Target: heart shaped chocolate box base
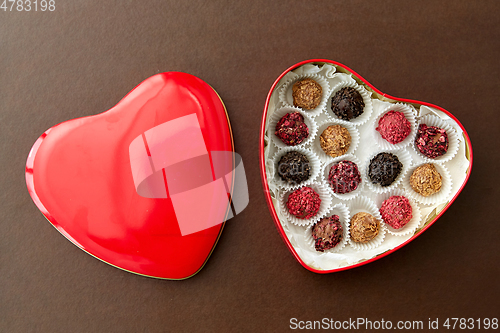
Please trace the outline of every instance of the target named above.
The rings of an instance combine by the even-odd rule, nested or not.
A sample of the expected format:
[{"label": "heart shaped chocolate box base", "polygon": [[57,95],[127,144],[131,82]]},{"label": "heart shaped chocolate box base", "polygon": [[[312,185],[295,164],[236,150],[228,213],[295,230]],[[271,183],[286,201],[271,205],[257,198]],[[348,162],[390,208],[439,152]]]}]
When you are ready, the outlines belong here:
[{"label": "heart shaped chocolate box base", "polygon": [[[327,273],[350,268],[371,262],[391,253],[413,240],[437,220],[452,203],[464,186],[471,172],[472,152],[469,137],[460,122],[446,110],[428,103],[392,97],[379,91],[355,72],[343,65],[332,61],[321,59],[301,62],[285,71],[273,84],[267,99],[262,121],[260,149],[261,176],[271,214],[279,231],[290,251],[305,268],[318,273]],[[278,161],[286,152],[295,150],[307,155],[313,169],[318,162],[320,170],[308,180],[299,184],[287,184],[278,177]],[[421,154],[414,144],[420,123],[446,129],[448,136],[448,148],[445,155],[432,159]],[[283,115],[292,112],[298,112],[303,115],[311,136],[298,145],[287,147],[275,134],[276,124]],[[288,211],[287,202],[290,192],[305,186],[313,188],[322,199],[319,211],[314,217],[307,219],[296,218]],[[316,250],[311,229],[320,218],[337,215],[344,229],[342,240],[334,247],[321,252]],[[330,168],[343,159],[356,164],[361,176],[361,183],[348,194],[330,187],[329,176]],[[372,182],[368,175],[376,169],[369,170],[371,160],[380,153],[389,153],[401,162],[400,170],[391,185],[384,187]],[[351,145],[344,155],[333,158],[325,154],[321,146],[320,137],[324,130],[333,125],[339,125],[350,131]],[[294,83],[305,78],[313,79],[323,87],[322,100],[316,109],[306,110],[294,106],[293,87]],[[364,112],[357,117],[348,120],[332,112],[332,99],[341,88],[356,90],[364,103]],[[414,191],[409,179],[417,167],[425,164],[432,164],[441,176],[441,187],[438,192],[426,197]],[[393,196],[405,196],[411,207],[412,217],[404,227],[396,230],[388,223],[387,211],[382,219],[380,211],[383,202]],[[377,130],[380,118],[390,111],[396,111],[404,116],[410,124],[405,131],[405,140],[385,140]],[[354,215],[360,212],[370,213],[379,222],[379,231],[376,237],[365,243],[359,242],[358,218],[354,223],[356,228],[351,229]],[[350,236],[350,231],[355,229],[357,234]],[[389,216],[395,212],[390,209]]]}]

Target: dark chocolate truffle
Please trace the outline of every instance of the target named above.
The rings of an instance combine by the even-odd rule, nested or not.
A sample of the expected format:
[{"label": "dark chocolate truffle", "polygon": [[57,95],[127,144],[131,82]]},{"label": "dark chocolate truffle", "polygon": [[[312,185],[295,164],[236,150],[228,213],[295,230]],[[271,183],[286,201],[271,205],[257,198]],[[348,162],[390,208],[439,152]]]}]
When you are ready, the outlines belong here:
[{"label": "dark chocolate truffle", "polygon": [[281,179],[289,184],[298,184],[305,180],[309,179],[311,170],[310,166],[309,161],[306,155],[300,153],[295,151],[291,151],[283,155],[278,162],[278,173]]},{"label": "dark chocolate truffle", "polygon": [[320,144],[323,151],[328,155],[332,157],[337,157],[345,154],[348,150],[350,146],[351,142],[351,135],[347,129],[339,125],[333,125],[328,127],[324,130],[320,136]]},{"label": "dark chocolate truffle", "polygon": [[411,130],[411,124],[406,118],[403,112],[391,110],[386,113],[379,119],[378,126],[376,129],[385,140],[392,144],[396,144],[401,142],[410,134]]},{"label": "dark chocolate truffle", "polygon": [[448,137],[445,129],[440,128],[435,126],[428,126],[425,124],[420,124],[417,133],[415,144],[418,150],[424,155],[428,157],[433,159],[443,155],[447,152],[448,148]]},{"label": "dark chocolate truffle", "polygon": [[332,110],[335,115],[344,120],[348,121],[361,115],[363,112],[365,104],[361,95],[355,88],[349,87],[344,87],[339,90],[332,98]]},{"label": "dark chocolate truffle", "polygon": [[370,162],[368,173],[368,175],[372,183],[381,185],[382,186],[389,186],[395,181],[402,171],[403,165],[399,160],[397,156],[393,154],[389,153],[382,152],[375,156]]},{"label": "dark chocolate truffle", "polygon": [[440,191],[442,186],[442,177],[439,173],[434,165],[429,163],[420,166],[415,169],[410,177],[410,184],[414,191],[420,194],[425,197],[429,196]]},{"label": "dark chocolate truffle", "polygon": [[322,95],[322,89],[321,85],[314,80],[309,78],[305,78],[294,83],[293,88],[292,86],[293,105],[307,110],[314,109],[320,104]]},{"label": "dark chocolate truffle", "polygon": [[294,146],[299,144],[306,139],[309,135],[309,130],[307,126],[304,121],[304,117],[298,112],[294,112],[292,113],[288,113],[283,116],[276,125],[275,134],[285,144],[290,146]]},{"label": "dark chocolate truffle", "polygon": [[376,237],[379,233],[380,227],[380,222],[374,217],[370,214],[365,212],[359,212],[352,217],[350,223],[350,230],[351,240],[358,243],[366,243],[370,241]]},{"label": "dark chocolate truffle", "polygon": [[343,194],[351,192],[357,189],[357,188],[361,182],[361,176],[357,166],[353,161],[343,160],[331,166],[329,173],[328,180],[333,192]]},{"label": "dark chocolate truffle", "polygon": [[339,215],[334,215],[332,216],[323,218],[312,227],[312,236],[315,242],[315,247],[316,251],[322,252],[329,249],[333,248],[341,242],[343,238],[343,228],[339,220]]},{"label": "dark chocolate truffle", "polygon": [[315,216],[319,212],[321,200],[318,194],[310,187],[303,187],[294,191],[290,194],[286,203],[289,213],[300,219],[308,219]]},{"label": "dark chocolate truffle", "polygon": [[412,209],[411,205],[409,201],[406,197],[402,196],[392,196],[384,201],[379,211],[381,215],[384,222],[390,226],[395,229],[399,229],[404,227],[412,218]]}]

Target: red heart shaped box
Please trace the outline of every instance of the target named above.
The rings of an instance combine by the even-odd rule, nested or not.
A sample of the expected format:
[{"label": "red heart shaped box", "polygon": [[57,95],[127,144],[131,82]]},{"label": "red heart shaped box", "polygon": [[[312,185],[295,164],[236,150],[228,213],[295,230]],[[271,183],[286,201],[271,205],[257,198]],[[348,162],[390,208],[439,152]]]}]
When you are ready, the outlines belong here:
[{"label": "red heart shaped box", "polygon": [[223,102],[212,87],[193,75],[177,72],[169,72],[152,76],[141,83],[123,98],[116,106],[105,112],[92,116],[70,120],[57,125],[46,131],[35,143],[28,157],[26,169],[26,179],[29,192],[36,205],[55,228],[81,249],[99,259],[116,267],[135,273],[152,277],[171,279],[184,279],[197,273],[204,265],[215,247],[223,228],[223,223],[193,234],[182,236],[176,218],[171,199],[146,198],[138,195],[133,181],[129,156],[129,146],[133,140],[155,126],[193,113],[197,116],[202,135],[208,151],[233,151],[233,140],[228,117]]},{"label": "red heart shaped box", "polygon": [[[428,229],[432,224],[436,222],[439,218],[451,205],[458,195],[462,190],[470,176],[473,157],[470,139],[465,129],[455,116],[446,110],[438,106],[429,103],[413,100],[394,97],[384,93],[379,90],[350,68],[337,62],[325,59],[313,59],[300,62],[292,66],[282,73],[276,80],[272,86],[267,97],[262,119],[260,135],[260,168],[264,191],[270,212],[277,228],[283,240],[292,254],[301,265],[312,272],[324,274],[349,269],[370,263],[388,255],[409,243]],[[271,97],[281,79],[288,73],[306,64],[314,64],[319,65],[326,64],[330,64],[334,65],[344,73],[353,75],[356,79],[372,89],[374,93],[383,99],[432,107],[437,109],[445,113],[455,121],[461,128],[465,137],[466,153],[469,163],[465,179],[458,190],[447,204],[437,215],[431,216],[425,222],[424,227],[417,231],[411,238],[392,249],[369,259],[347,266],[329,270],[321,270],[311,267],[303,261],[297,253],[283,229],[281,225],[270,194],[268,181],[266,173],[266,165],[265,152],[266,144],[265,140],[266,124],[266,120],[269,109]]]}]

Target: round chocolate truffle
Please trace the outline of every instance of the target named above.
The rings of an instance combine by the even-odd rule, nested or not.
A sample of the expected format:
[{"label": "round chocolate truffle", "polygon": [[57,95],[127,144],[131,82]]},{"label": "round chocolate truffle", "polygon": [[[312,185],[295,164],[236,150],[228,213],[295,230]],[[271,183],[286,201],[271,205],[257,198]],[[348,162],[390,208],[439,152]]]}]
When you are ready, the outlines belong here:
[{"label": "round chocolate truffle", "polygon": [[402,171],[403,165],[399,160],[397,156],[393,154],[383,152],[378,154],[373,158],[371,160],[369,166],[368,175],[372,183],[381,185],[385,187],[391,185],[395,181]]},{"label": "round chocolate truffle", "polygon": [[344,87],[339,90],[332,98],[332,110],[335,115],[340,118],[348,121],[361,115],[363,112],[365,104],[361,95],[355,88],[349,87]]},{"label": "round chocolate truffle", "polygon": [[410,184],[414,191],[420,194],[425,197],[429,196],[435,193],[439,192],[442,186],[442,177],[439,173],[436,168],[433,164],[428,163],[420,166],[415,169],[410,177]]},{"label": "round chocolate truffle", "polygon": [[359,212],[352,217],[350,223],[350,230],[351,240],[358,243],[366,243],[372,240],[378,235],[380,227],[380,222],[374,217],[370,214],[365,212]]},{"label": "round chocolate truffle", "polygon": [[339,215],[334,215],[332,216],[323,218],[312,227],[312,236],[315,242],[315,247],[316,251],[322,252],[329,249],[333,248],[341,242],[343,238],[343,228],[339,220]]},{"label": "round chocolate truffle", "polygon": [[320,144],[323,151],[328,155],[332,157],[337,157],[345,154],[348,150],[350,146],[351,142],[351,136],[348,130],[340,125],[333,125],[328,127],[324,130],[320,136]]},{"label": "round chocolate truffle", "polygon": [[309,130],[307,126],[304,121],[304,117],[298,112],[294,112],[292,113],[288,113],[283,116],[276,125],[275,134],[281,141],[287,145],[292,146],[299,144],[306,139],[309,135]]},{"label": "round chocolate truffle", "polygon": [[402,196],[392,196],[384,201],[379,211],[381,215],[384,222],[390,226],[395,229],[399,229],[403,227],[411,220],[412,216],[412,209],[411,205],[409,201],[406,197]]},{"label": "round chocolate truffle", "polygon": [[321,85],[314,80],[309,78],[305,78],[294,83],[292,88],[293,104],[295,106],[308,110],[316,108],[320,104],[322,95],[322,89]]},{"label": "round chocolate truffle", "polygon": [[440,128],[435,126],[428,126],[425,124],[420,124],[416,135],[415,144],[418,150],[424,155],[428,157],[433,159],[443,155],[447,152],[448,148],[448,137],[445,129]]},{"label": "round chocolate truffle", "polygon": [[290,194],[286,203],[289,213],[300,219],[308,219],[315,216],[318,212],[320,208],[321,200],[318,194],[310,187],[303,187],[294,191]]},{"label": "round chocolate truffle", "polygon": [[283,155],[278,162],[278,173],[281,179],[289,184],[298,184],[308,179],[309,179],[311,170],[310,166],[309,161],[306,155],[300,153],[295,151],[291,151]]},{"label": "round chocolate truffle", "polygon": [[396,144],[401,142],[410,134],[411,130],[411,124],[405,116],[403,112],[391,110],[386,113],[379,119],[378,126],[376,129],[385,140],[392,144]]},{"label": "round chocolate truffle", "polygon": [[343,194],[351,192],[357,189],[357,188],[361,182],[361,176],[357,166],[353,161],[344,160],[334,164],[330,169],[328,179],[330,185],[332,189],[335,193]]}]

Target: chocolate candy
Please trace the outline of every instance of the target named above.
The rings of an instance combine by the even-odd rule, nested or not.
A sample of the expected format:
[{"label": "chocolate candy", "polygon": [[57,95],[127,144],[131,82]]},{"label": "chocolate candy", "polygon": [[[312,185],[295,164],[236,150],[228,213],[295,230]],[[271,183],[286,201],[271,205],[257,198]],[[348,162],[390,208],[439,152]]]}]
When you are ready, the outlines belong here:
[{"label": "chocolate candy", "polygon": [[384,201],[379,211],[381,215],[384,222],[393,228],[398,229],[402,228],[411,220],[412,216],[412,209],[411,205],[409,201],[406,197],[402,196],[392,196]]},{"label": "chocolate candy", "polygon": [[343,228],[339,220],[339,215],[332,215],[331,217],[327,217],[323,218],[313,226],[312,231],[312,236],[315,242],[315,247],[316,251],[323,252],[336,246],[342,241],[343,237]]},{"label": "chocolate candy", "polygon": [[328,155],[332,157],[337,157],[345,154],[348,150],[350,146],[351,142],[351,135],[347,129],[339,125],[333,125],[328,127],[324,130],[320,136],[320,144],[323,151]]},{"label": "chocolate candy", "polygon": [[361,95],[355,88],[349,87],[344,87],[339,90],[332,98],[332,110],[334,114],[341,119],[348,121],[361,115],[363,112],[365,104]]},{"label": "chocolate candy", "polygon": [[357,166],[353,161],[344,160],[334,164],[330,169],[328,179],[330,185],[332,189],[335,193],[343,194],[351,192],[357,189],[357,188],[361,182],[361,176]]},{"label": "chocolate candy", "polygon": [[415,169],[410,177],[410,184],[414,191],[420,194],[425,197],[429,196],[435,193],[439,192],[442,186],[442,177],[439,173],[436,168],[433,164],[428,163],[420,166]]},{"label": "chocolate candy", "polygon": [[411,130],[411,124],[406,118],[403,112],[398,111],[390,110],[379,119],[378,126],[376,130],[381,134],[382,138],[392,144],[396,144],[401,142],[410,134]]},{"label": "chocolate candy", "polygon": [[440,128],[435,126],[428,126],[425,124],[420,124],[417,133],[415,144],[418,150],[424,155],[428,157],[433,159],[443,155],[447,152],[448,148],[448,137],[445,129]]},{"label": "chocolate candy", "polygon": [[283,116],[276,125],[275,134],[281,141],[287,145],[292,146],[299,144],[306,139],[309,135],[309,130],[307,126],[304,121],[304,117],[298,112],[294,112],[292,113],[288,113]]},{"label": "chocolate candy", "polygon": [[370,214],[365,212],[359,212],[352,217],[350,223],[350,230],[351,240],[355,242],[362,243],[366,243],[370,241],[375,238],[378,234],[380,229],[380,222],[374,217]]},{"label": "chocolate candy", "polygon": [[383,152],[378,154],[371,160],[369,165],[368,176],[371,182],[383,186],[389,186],[395,181],[402,171],[403,165],[399,160],[397,156],[393,154]]},{"label": "chocolate candy", "polygon": [[312,188],[308,187],[303,187],[294,191],[289,195],[286,205],[290,213],[291,214],[300,219],[308,219],[315,216],[318,212],[320,208],[321,200],[319,196]]},{"label": "chocolate candy", "polygon": [[282,156],[278,162],[277,168],[278,174],[282,180],[290,184],[298,184],[308,179],[309,179],[311,170],[308,159],[305,155],[295,151],[291,151]]},{"label": "chocolate candy", "polygon": [[322,86],[312,79],[308,78],[305,78],[294,83],[293,88],[292,86],[293,105],[307,110],[314,109],[320,104],[322,95]]}]

